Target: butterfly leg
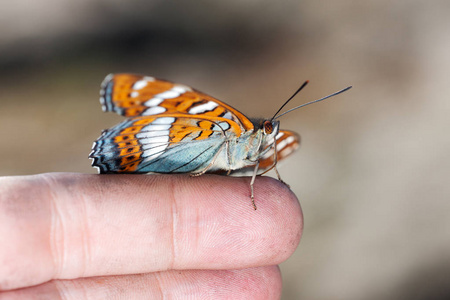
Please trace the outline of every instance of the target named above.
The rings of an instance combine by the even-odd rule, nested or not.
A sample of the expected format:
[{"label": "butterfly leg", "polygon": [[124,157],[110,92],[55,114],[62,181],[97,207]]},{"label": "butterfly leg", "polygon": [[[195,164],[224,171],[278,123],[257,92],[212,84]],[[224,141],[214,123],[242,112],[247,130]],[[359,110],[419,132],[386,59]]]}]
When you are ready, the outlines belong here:
[{"label": "butterfly leg", "polygon": [[274,159],[273,157],[274,162],[270,168],[265,171],[260,175],[262,175],[273,169],[276,173],[277,177],[280,182],[284,184],[289,188],[291,187],[288,184],[282,180],[280,175],[278,171],[276,166],[277,164],[277,152],[276,143],[273,144],[274,150]]},{"label": "butterfly leg", "polygon": [[282,180],[280,175],[277,169],[276,165],[273,166],[275,167],[273,167],[277,175],[279,181],[285,185],[289,188],[290,188],[290,185],[286,183],[286,182]]},{"label": "butterfly leg", "polygon": [[254,184],[258,169],[259,165],[259,161],[258,161],[255,166],[255,167],[250,184],[251,192],[251,198],[252,204],[255,210],[257,209],[256,204],[255,206],[254,195]]},{"label": "butterfly leg", "polygon": [[288,184],[282,180],[280,175],[278,171],[276,166],[277,164],[277,149],[275,144],[274,149],[274,163],[273,167],[276,173],[278,180],[289,188],[290,188],[289,184]]},{"label": "butterfly leg", "polygon": [[231,156],[229,144],[229,141],[228,140],[224,143],[226,143],[226,149],[227,163],[228,167],[227,176],[230,175],[231,171],[232,171],[231,168],[231,158],[230,160]]}]

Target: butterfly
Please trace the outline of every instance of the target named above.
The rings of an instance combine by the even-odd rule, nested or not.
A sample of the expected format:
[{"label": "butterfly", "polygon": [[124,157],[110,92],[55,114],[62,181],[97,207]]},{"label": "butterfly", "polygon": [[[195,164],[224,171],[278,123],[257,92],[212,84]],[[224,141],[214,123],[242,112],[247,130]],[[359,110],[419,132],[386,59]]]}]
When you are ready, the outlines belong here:
[{"label": "butterfly", "polygon": [[[270,119],[251,119],[227,104],[188,86],[152,77],[132,74],[109,74],[101,84],[100,101],[104,112],[115,112],[128,118],[115,126],[102,132],[101,136],[97,139],[89,156],[92,160],[92,166],[98,168],[100,173],[187,173],[196,176],[206,173],[217,173],[236,174],[254,169],[250,184],[252,205],[256,211],[253,186],[256,175],[261,175],[272,169],[276,171],[279,181],[281,179],[276,167],[278,161],[290,155],[299,147],[300,139],[298,133],[279,129],[278,113],[284,106]],[[285,104],[297,94],[307,83],[306,81]],[[331,95],[309,103],[323,100]]]}]

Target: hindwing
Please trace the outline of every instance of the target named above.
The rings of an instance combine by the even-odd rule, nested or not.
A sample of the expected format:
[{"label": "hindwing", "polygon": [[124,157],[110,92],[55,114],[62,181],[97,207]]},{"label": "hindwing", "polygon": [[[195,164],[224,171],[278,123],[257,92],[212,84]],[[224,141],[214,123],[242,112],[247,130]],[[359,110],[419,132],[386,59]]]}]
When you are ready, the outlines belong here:
[{"label": "hindwing", "polygon": [[141,116],[129,119],[103,132],[94,144],[90,157],[93,161],[92,165],[99,168],[100,173],[147,173],[151,172],[164,173],[191,173],[206,167],[221,149],[226,140],[225,132],[234,124],[229,120],[225,119],[213,120],[206,118],[188,118],[180,114],[173,114],[160,117]]},{"label": "hindwing", "polygon": [[[280,130],[276,137],[276,143],[277,161],[281,160],[288,156],[298,149],[300,145],[300,136],[296,133],[292,131],[284,130]],[[259,160],[259,168],[262,172],[270,168],[275,164],[274,157],[274,153],[273,140],[268,140],[263,148],[262,155]]]}]

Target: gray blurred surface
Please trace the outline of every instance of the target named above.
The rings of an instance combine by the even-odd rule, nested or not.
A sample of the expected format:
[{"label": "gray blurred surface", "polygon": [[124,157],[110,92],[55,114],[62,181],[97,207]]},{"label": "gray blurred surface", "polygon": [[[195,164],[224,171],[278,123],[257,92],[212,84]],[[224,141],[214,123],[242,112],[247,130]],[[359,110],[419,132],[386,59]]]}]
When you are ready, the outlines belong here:
[{"label": "gray blurred surface", "polygon": [[450,161],[449,114],[450,32],[450,1],[390,1],[230,1],[219,3],[192,1],[173,4],[161,1],[66,1],[45,0],[37,2],[21,0],[2,5],[0,12],[0,176],[59,171],[94,173],[87,158],[92,144],[102,130],[122,120],[119,116],[102,113],[98,100],[99,83],[110,72],[136,72],[168,79],[193,86],[230,104],[250,116],[271,116],[287,97],[307,78],[311,83],[295,100],[293,105],[318,98],[349,85],[355,86],[352,90],[329,101],[296,111],[283,118],[281,127],[299,132],[303,138],[300,150],[279,169],[284,180],[289,183],[301,201],[305,219],[304,235],[296,253],[282,265],[284,285],[283,299],[450,299]]}]

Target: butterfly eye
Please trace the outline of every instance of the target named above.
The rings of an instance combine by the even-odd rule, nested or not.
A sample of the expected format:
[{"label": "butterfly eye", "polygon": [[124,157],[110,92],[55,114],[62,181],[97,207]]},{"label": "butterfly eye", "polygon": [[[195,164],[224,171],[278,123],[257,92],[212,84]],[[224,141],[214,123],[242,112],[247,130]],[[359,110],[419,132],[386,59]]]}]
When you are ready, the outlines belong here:
[{"label": "butterfly eye", "polygon": [[273,129],[273,125],[272,122],[268,121],[265,121],[263,125],[264,127],[264,131],[266,134],[270,134],[272,133],[274,128]]}]

